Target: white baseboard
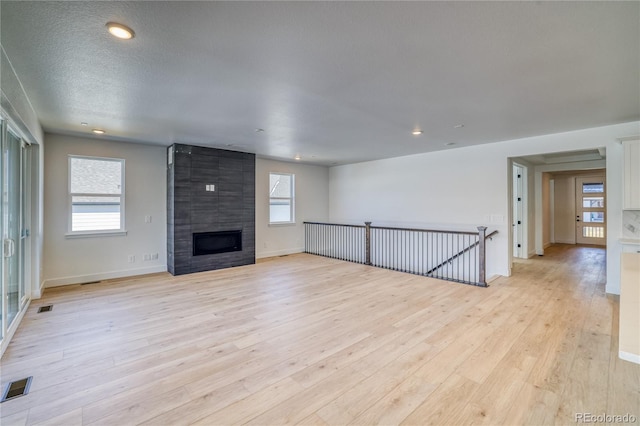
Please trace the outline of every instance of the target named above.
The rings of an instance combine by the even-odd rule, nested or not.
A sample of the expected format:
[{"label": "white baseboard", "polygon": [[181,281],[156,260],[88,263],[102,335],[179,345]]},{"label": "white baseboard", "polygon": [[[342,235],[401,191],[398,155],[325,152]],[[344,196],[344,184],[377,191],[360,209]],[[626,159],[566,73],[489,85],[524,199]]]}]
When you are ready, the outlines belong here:
[{"label": "white baseboard", "polygon": [[167,271],[167,265],[156,265],[147,267],[99,273],[66,277],[56,278],[44,280],[42,287],[47,288],[68,285],[78,284],[96,281],[142,275],[163,272]]},{"label": "white baseboard", "polygon": [[619,351],[619,358],[623,360],[638,364],[640,364],[640,355],[636,354],[634,354],[622,351]]},{"label": "white baseboard", "polygon": [[32,300],[39,299],[41,298],[44,292],[44,287],[45,281],[41,282],[38,288],[34,291],[33,290],[31,296]]},{"label": "white baseboard", "polygon": [[575,240],[556,240],[555,243],[562,244],[569,244],[574,245],[576,244]]},{"label": "white baseboard", "polygon": [[611,285],[608,284],[610,283],[607,283],[605,288],[605,292],[608,294],[620,295],[620,288],[619,283],[617,286]]},{"label": "white baseboard", "polygon": [[502,277],[501,275],[497,274],[496,274],[486,279],[486,283],[489,284],[501,277]]},{"label": "white baseboard", "polygon": [[304,252],[304,247],[301,247],[297,248],[285,249],[274,251],[270,251],[266,252],[256,253],[256,259],[260,259],[264,258],[273,257],[292,254],[300,253]]}]

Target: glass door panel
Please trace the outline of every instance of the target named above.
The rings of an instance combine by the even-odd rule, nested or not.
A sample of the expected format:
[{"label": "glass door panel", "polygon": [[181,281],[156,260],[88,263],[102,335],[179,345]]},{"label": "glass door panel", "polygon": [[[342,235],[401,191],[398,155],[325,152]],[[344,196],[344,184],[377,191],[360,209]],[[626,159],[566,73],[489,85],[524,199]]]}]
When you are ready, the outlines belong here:
[{"label": "glass door panel", "polygon": [[579,244],[587,244],[606,245],[605,233],[606,227],[605,217],[606,203],[605,181],[603,176],[595,176],[597,177],[580,178],[576,178],[576,242]]},{"label": "glass door panel", "polygon": [[21,156],[22,148],[20,139],[7,130],[5,134],[6,138],[2,151],[3,171],[2,217],[3,227],[3,290],[5,299],[6,319],[6,326],[9,327],[17,315],[20,309],[22,272],[21,245],[22,216],[21,199],[21,171],[22,161]]},{"label": "glass door panel", "polygon": [[3,242],[0,245],[0,256],[3,260],[0,264],[0,341],[4,340],[5,332],[5,318],[6,310],[5,306],[4,273],[4,233],[5,226],[4,222],[5,196],[5,167],[4,154],[5,134],[6,124],[4,120],[0,119],[0,226],[1,224],[0,239]]}]

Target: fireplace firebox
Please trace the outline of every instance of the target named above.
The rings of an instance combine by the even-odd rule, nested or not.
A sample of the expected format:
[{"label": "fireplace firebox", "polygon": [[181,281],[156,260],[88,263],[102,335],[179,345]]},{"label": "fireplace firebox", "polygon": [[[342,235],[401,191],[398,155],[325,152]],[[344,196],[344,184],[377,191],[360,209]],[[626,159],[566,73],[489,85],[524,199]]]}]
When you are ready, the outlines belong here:
[{"label": "fireplace firebox", "polygon": [[238,251],[242,251],[242,230],[234,230],[230,231],[193,233],[193,256],[197,256],[230,252]]}]

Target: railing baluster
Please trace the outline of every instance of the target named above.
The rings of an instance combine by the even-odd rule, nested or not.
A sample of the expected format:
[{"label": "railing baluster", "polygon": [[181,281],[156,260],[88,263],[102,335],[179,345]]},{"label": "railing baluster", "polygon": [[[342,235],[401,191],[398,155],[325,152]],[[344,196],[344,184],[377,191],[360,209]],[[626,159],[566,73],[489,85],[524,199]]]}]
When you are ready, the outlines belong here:
[{"label": "railing baluster", "polygon": [[497,231],[487,235],[485,227],[478,227],[478,232],[465,232],[371,226],[371,222],[365,222],[365,226],[359,225],[331,224],[311,222],[304,222],[304,252],[317,255],[431,277],[480,286],[486,286],[486,239],[494,235]]}]

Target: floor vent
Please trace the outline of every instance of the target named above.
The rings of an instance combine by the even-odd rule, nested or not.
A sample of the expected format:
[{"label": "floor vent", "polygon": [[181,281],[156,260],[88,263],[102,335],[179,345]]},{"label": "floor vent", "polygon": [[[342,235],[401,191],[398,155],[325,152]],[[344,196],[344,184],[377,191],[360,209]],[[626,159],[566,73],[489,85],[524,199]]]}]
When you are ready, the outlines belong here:
[{"label": "floor vent", "polygon": [[102,281],[91,281],[93,282],[88,282],[82,283],[79,285],[86,285],[97,284],[101,282]]},{"label": "floor vent", "polygon": [[37,313],[48,312],[52,311],[53,305],[46,305],[44,306],[39,307]]},{"label": "floor vent", "polygon": [[6,388],[2,396],[0,403],[22,396],[27,395],[32,381],[32,376],[15,381],[9,383]]}]

